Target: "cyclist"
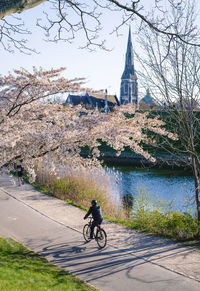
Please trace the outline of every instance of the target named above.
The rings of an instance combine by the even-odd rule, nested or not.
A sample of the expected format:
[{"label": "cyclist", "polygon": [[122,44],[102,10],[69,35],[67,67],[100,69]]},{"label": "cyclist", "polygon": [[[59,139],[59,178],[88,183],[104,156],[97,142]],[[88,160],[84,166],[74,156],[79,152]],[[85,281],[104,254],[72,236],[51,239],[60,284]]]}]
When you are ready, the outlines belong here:
[{"label": "cyclist", "polygon": [[100,225],[102,223],[103,219],[101,211],[101,208],[98,204],[97,206],[97,202],[96,200],[92,200],[91,203],[92,206],[89,209],[87,213],[84,218],[85,220],[91,213],[93,218],[93,219],[91,227],[90,238],[93,239],[94,230],[95,226]]}]

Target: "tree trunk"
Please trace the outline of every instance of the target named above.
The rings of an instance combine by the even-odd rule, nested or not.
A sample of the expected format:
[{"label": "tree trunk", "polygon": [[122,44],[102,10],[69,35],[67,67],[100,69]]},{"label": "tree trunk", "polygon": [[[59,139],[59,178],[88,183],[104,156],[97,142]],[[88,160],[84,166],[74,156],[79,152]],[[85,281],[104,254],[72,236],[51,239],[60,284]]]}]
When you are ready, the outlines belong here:
[{"label": "tree trunk", "polygon": [[[196,159],[193,155],[192,158],[192,164],[194,177],[195,187],[195,197],[197,210],[198,224],[200,228],[200,207],[199,190],[199,177],[196,163]],[[198,230],[198,239],[200,238],[200,234]]]},{"label": "tree trunk", "polygon": [[47,0],[1,0],[0,3],[0,19],[6,16],[7,15],[14,13],[19,13],[23,11],[24,10],[29,9],[40,4]]}]

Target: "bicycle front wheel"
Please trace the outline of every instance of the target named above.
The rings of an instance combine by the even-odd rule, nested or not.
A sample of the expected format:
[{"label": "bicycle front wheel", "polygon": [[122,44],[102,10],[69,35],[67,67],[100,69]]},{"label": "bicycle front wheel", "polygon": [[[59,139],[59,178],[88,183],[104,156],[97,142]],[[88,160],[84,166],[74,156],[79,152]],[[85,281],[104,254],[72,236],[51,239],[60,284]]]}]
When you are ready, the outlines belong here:
[{"label": "bicycle front wheel", "polygon": [[100,248],[104,248],[106,246],[107,242],[107,235],[105,231],[104,232],[104,228],[103,230],[102,228],[98,230],[96,235],[96,239],[97,243]]},{"label": "bicycle front wheel", "polygon": [[83,236],[86,242],[89,242],[91,240],[90,235],[90,230],[91,232],[90,227],[87,223],[83,228]]}]

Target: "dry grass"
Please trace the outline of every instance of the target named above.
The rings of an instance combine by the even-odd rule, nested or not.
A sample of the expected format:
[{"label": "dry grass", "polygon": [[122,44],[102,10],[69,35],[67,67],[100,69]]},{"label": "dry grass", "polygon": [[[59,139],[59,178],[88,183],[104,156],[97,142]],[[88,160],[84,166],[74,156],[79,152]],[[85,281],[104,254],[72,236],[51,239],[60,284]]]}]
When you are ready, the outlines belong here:
[{"label": "dry grass", "polygon": [[38,170],[36,183],[45,186],[54,196],[65,201],[69,200],[76,204],[84,207],[89,208],[93,199],[97,200],[99,205],[101,205],[103,214],[104,216],[111,217],[119,219],[123,219],[125,215],[122,209],[120,201],[116,199],[110,191],[110,181],[109,175],[106,175],[105,172],[98,170],[93,171],[84,169],[78,171],[74,171],[70,170],[62,177],[58,177],[50,174],[44,170]]}]

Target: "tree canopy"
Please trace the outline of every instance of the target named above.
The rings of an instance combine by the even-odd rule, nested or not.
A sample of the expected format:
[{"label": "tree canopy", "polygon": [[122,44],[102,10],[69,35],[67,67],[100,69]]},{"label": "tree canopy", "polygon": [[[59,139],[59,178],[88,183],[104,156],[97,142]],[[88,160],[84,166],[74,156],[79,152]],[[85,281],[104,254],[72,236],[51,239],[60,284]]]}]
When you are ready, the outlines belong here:
[{"label": "tree canopy", "polygon": [[[62,167],[71,165],[73,168],[83,166],[88,167],[101,166],[97,158],[99,154],[98,146],[100,145],[99,140],[104,141],[115,149],[119,155],[126,145],[134,151],[153,161],[155,160],[149,153],[144,151],[140,145],[141,142],[145,143],[154,142],[142,131],[145,129],[173,138],[177,138],[163,128],[164,123],[157,118],[148,118],[148,114],[136,113],[133,105],[123,106],[119,106],[114,112],[108,113],[102,113],[95,110],[87,110],[81,106],[71,107],[45,101],[45,97],[54,95],[60,92],[72,91],[76,91],[82,87],[83,79],[68,80],[59,76],[63,69],[46,71],[34,68],[32,74],[23,69],[16,71],[12,74],[0,78],[0,168],[8,170],[12,168],[14,163],[21,161],[29,174],[34,178],[34,170],[37,163],[46,164],[52,173],[56,173]],[[87,145],[91,150],[91,157],[88,159],[81,158],[80,153],[82,147]],[[135,112],[134,116],[130,118],[126,117],[125,113],[133,114]]]}]

